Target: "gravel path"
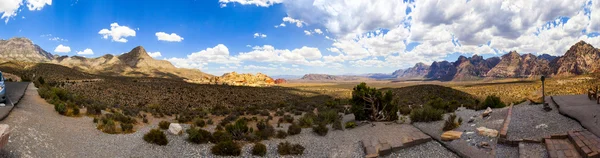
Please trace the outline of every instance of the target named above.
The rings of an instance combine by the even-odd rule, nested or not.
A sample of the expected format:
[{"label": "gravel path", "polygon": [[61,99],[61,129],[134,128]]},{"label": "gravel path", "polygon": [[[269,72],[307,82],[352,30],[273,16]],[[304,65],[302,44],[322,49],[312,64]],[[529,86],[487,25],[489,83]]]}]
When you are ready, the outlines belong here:
[{"label": "gravel path", "polygon": [[454,152],[449,151],[444,147],[436,141],[431,141],[426,143],[412,147],[402,150],[395,152],[387,156],[384,157],[386,158],[458,158],[458,156],[453,153]]},{"label": "gravel path", "polygon": [[[216,157],[209,152],[211,144],[194,144],[185,141],[187,134],[181,136],[167,135],[169,142],[167,146],[158,146],[144,142],[142,136],[151,129],[157,127],[157,123],[143,127],[134,133],[112,135],[103,133],[95,128],[91,117],[81,117],[77,118],[62,116],[55,112],[52,106],[40,98],[34,86],[30,85],[20,103],[6,119],[0,122],[11,126],[11,135],[8,145],[0,151],[0,157],[162,157]],[[330,131],[327,136],[321,137],[313,133],[311,129],[303,129],[301,135],[289,136],[286,140],[274,139],[262,142],[268,146],[267,157],[279,157],[276,150],[278,142],[287,141],[303,145],[306,149],[302,157],[349,157],[365,157],[357,142],[365,137],[381,136],[398,137],[397,133],[415,127],[407,124],[392,124],[376,123],[375,126],[363,125],[350,130],[338,131]],[[433,142],[424,145],[399,151],[399,153],[409,153],[415,155],[433,154],[438,155],[452,155],[446,150]],[[246,144],[243,148],[242,157],[251,157],[250,152],[252,144]],[[429,148],[436,153],[430,153]],[[186,125],[184,129],[190,127]]]},{"label": "gravel path", "polygon": [[[497,144],[495,152],[496,152],[496,158],[519,158],[519,152],[520,152],[518,147],[514,147],[506,145],[501,144]],[[534,158],[536,157],[531,157]]]},{"label": "gravel path", "polygon": [[513,106],[513,112],[510,124],[509,123],[508,138],[509,140],[524,139],[531,139],[540,140],[544,137],[549,136],[553,134],[565,134],[571,130],[580,130],[584,128],[578,123],[574,120],[564,116],[560,114],[556,107],[547,99],[546,101],[550,103],[550,105],[554,110],[547,112],[543,110],[543,104],[533,105],[521,104]]},{"label": "gravel path", "polygon": [[520,143],[519,146],[519,155],[522,157],[532,157],[530,158],[539,157],[549,157],[546,148],[543,144],[537,143]]},{"label": "gravel path", "polygon": [[[454,150],[470,156],[479,156],[483,154],[491,155],[493,154],[491,149],[480,148],[476,146],[482,142],[486,142],[493,148],[496,146],[497,138],[491,138],[486,136],[482,136],[477,134],[476,128],[483,127],[499,130],[507,114],[507,108],[494,109],[489,117],[484,118],[480,117],[484,110],[477,111],[468,109],[461,108],[454,113],[463,119],[461,126],[453,130],[464,132],[461,139],[447,142],[443,142]],[[413,125],[434,138],[440,140],[443,132],[442,129],[444,123],[444,119],[440,121],[430,122],[429,123],[419,122],[413,123]],[[474,116],[474,123],[468,123],[469,119]],[[444,118],[448,117],[447,113]]]}]

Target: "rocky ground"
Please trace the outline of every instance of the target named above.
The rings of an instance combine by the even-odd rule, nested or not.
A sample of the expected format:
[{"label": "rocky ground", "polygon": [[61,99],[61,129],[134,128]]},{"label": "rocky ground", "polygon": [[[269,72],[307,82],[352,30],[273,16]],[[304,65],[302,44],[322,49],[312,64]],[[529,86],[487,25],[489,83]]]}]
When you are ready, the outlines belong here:
[{"label": "rocky ground", "polygon": [[[67,117],[59,115],[54,111],[53,106],[47,103],[38,95],[35,87],[30,85],[20,103],[6,119],[0,122],[11,126],[11,136],[8,145],[0,151],[0,157],[216,157],[209,152],[212,144],[195,144],[185,141],[186,134],[179,136],[167,134],[169,142],[167,146],[158,146],[144,142],[141,137],[151,129],[157,127],[157,122],[146,126],[133,133],[112,135],[103,133],[95,128],[91,117]],[[301,134],[289,137],[285,140],[273,139],[262,142],[268,146],[268,157],[279,157],[276,150],[278,142],[287,141],[303,145],[306,149],[302,157],[364,157],[363,152],[358,143],[364,136],[370,136],[387,135],[391,137],[397,136],[394,132],[414,127],[406,124],[396,124],[376,123],[375,126],[368,124],[342,131],[330,131],[327,136],[321,137],[313,133],[311,129],[303,129]],[[454,157],[456,156],[436,142],[432,141],[428,143],[398,151],[392,157],[415,155],[409,157]],[[243,146],[243,157],[250,157],[251,143]]]},{"label": "rocky ground", "polygon": [[[490,149],[496,147],[497,137],[488,137],[477,134],[476,128],[483,127],[499,130],[501,127],[507,113],[507,108],[494,109],[490,116],[484,118],[480,116],[484,110],[477,111],[468,109],[461,108],[455,112],[456,116],[463,119],[463,123],[457,128],[453,130],[457,131],[464,132],[462,136],[459,140],[444,142],[449,148],[461,152],[470,156],[476,156],[484,154],[489,155],[493,155],[493,151]],[[420,122],[414,123],[413,125],[434,138],[440,140],[441,135],[444,131],[442,129],[444,123],[444,119],[443,121],[438,121],[426,123]],[[479,147],[482,142],[489,144],[490,148]],[[473,123],[467,123],[471,117],[475,117]],[[506,147],[505,150],[514,150],[515,148]],[[448,114],[443,117],[446,118]]]},{"label": "rocky ground", "polygon": [[560,114],[557,108],[551,104],[550,105],[554,110],[547,112],[543,110],[543,105],[540,104],[536,105],[520,104],[513,107],[513,112],[510,124],[509,123],[508,138],[509,140],[524,139],[532,139],[539,140],[543,137],[549,136],[553,134],[565,134],[571,130],[580,130],[584,128],[576,121]]}]

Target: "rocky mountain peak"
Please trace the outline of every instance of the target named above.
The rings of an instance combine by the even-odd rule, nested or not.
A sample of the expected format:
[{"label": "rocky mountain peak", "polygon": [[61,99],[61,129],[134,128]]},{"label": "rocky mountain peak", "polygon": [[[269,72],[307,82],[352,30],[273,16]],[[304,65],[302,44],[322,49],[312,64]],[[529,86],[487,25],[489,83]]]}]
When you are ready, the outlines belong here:
[{"label": "rocky mountain peak", "polygon": [[129,52],[119,56],[119,59],[124,62],[128,65],[132,67],[137,67],[139,62],[142,60],[155,60],[149,56],[146,51],[142,46],[138,46],[134,48]]},{"label": "rocky mountain peak", "polygon": [[54,59],[54,55],[47,52],[27,38],[18,37],[16,38],[12,38],[8,40],[0,40],[0,58],[7,60],[29,61],[30,62],[45,62]]}]

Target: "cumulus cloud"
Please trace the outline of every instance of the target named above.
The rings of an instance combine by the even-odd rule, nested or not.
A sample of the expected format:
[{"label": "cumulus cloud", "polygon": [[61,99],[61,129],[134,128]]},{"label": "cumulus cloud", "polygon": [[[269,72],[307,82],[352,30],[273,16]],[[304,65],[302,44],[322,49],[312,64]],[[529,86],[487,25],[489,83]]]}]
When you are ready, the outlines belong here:
[{"label": "cumulus cloud", "polygon": [[161,57],[162,56],[161,52],[148,52],[148,55],[154,58]]},{"label": "cumulus cloud", "polygon": [[[0,12],[2,15],[1,17],[0,15],[0,19],[5,19],[5,23],[8,23],[9,19],[16,16],[18,12],[20,12],[19,8],[24,4],[22,0],[1,0],[0,3]],[[26,4],[30,11],[40,10],[46,5],[50,5],[52,4],[52,0],[27,0],[25,4]],[[23,16],[22,19],[26,19]]]},{"label": "cumulus cloud", "polygon": [[294,24],[298,27],[300,28],[304,26],[303,25],[306,23],[304,21],[296,19],[289,17],[285,17],[282,19],[284,23],[280,24],[280,26],[285,26],[284,22],[285,23],[286,22]]},{"label": "cumulus cloud", "polygon": [[282,0],[219,0],[220,6],[222,7],[226,7],[226,4],[229,3],[238,3],[242,5],[252,5],[264,7],[268,7],[275,4],[281,3],[284,1]]},{"label": "cumulus cloud", "polygon": [[310,65],[314,66],[319,65],[323,65],[325,64],[318,60],[322,56],[320,51],[316,48],[308,47],[305,46],[299,49],[295,49],[291,51],[287,49],[276,49],[270,45],[266,45],[262,46],[256,46],[252,48],[253,50],[249,52],[242,52],[236,57],[243,61],[252,61],[259,62],[278,63],[297,64],[306,65]]},{"label": "cumulus cloud", "polygon": [[82,51],[78,51],[77,54],[80,55],[93,55],[94,53],[92,49],[88,48]]},{"label": "cumulus cloud", "polygon": [[70,47],[62,45],[61,43],[60,45],[59,45],[55,48],[54,52],[59,53],[69,53],[71,51]]},{"label": "cumulus cloud", "polygon": [[308,36],[312,35],[312,32],[307,30],[304,30],[305,35],[309,35]]},{"label": "cumulus cloud", "polygon": [[[156,32],[155,34],[159,41],[176,42],[181,42],[184,38],[174,33],[169,34],[164,32]],[[135,33],[134,31],[134,35],[135,37]]]},{"label": "cumulus cloud", "polygon": [[323,32],[319,29],[314,29],[314,32],[318,34],[323,34]]},{"label": "cumulus cloud", "polygon": [[121,26],[117,23],[113,23],[109,26],[111,26],[110,30],[108,29],[103,29],[98,32],[98,33],[104,37],[101,38],[108,39],[110,36],[112,40],[112,41],[124,43],[126,43],[128,40],[124,38],[131,37],[135,37],[136,35],[136,31],[126,26]]},{"label": "cumulus cloud", "polygon": [[27,5],[28,9],[32,11],[35,10],[40,10],[46,5],[52,5],[52,0],[27,0]]},{"label": "cumulus cloud", "polygon": [[239,60],[229,55],[229,50],[226,46],[222,44],[218,44],[218,45],[212,48],[207,48],[198,52],[190,53],[192,54],[187,55],[187,58],[170,58],[166,60],[172,62],[175,66],[179,67],[188,68],[194,68],[201,69],[210,63],[225,64],[239,64]]},{"label": "cumulus cloud", "polygon": [[260,33],[256,33],[252,36],[255,38],[265,38],[268,36],[265,34]]}]

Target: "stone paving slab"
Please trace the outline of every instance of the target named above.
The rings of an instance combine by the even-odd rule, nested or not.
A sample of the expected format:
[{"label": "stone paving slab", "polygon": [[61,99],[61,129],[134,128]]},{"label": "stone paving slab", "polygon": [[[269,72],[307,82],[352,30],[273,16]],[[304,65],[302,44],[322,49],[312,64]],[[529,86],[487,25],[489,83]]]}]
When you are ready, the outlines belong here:
[{"label": "stone paving slab", "polygon": [[[365,157],[374,157],[385,156],[391,154],[392,152],[425,143],[431,141],[431,137],[430,137],[412,126],[404,126],[403,130],[391,131],[392,132],[389,136],[379,135],[373,137],[362,139],[359,143],[364,151],[365,153]],[[395,137],[395,139],[389,139],[390,136]]]},{"label": "stone paving slab", "polygon": [[560,113],[568,116],[579,121],[582,125],[584,127],[597,136],[600,136],[600,123],[597,121],[600,121],[600,113],[600,104],[597,104],[595,100],[591,100],[584,94],[582,95],[566,95],[552,96],[552,100],[556,103],[559,108]]},{"label": "stone paving slab", "polygon": [[570,143],[571,142],[567,139],[545,139],[545,144],[550,158],[560,158],[564,157],[569,158],[581,158],[580,154],[576,150],[574,145]]}]

